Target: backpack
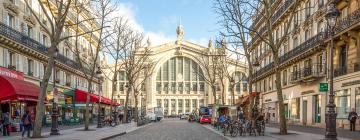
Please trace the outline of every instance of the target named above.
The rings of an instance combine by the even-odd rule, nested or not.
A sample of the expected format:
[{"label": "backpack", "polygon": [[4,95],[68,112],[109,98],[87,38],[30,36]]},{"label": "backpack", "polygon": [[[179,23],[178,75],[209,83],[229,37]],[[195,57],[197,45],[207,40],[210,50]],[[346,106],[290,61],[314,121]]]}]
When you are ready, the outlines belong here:
[{"label": "backpack", "polygon": [[24,125],[29,125],[31,123],[30,120],[29,116],[27,115],[24,119]]}]

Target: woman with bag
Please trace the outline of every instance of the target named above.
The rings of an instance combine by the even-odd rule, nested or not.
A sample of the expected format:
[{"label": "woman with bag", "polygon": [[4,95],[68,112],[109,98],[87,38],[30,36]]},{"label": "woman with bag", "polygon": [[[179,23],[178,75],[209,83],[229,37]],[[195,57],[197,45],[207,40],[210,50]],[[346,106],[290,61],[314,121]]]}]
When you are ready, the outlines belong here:
[{"label": "woman with bag", "polygon": [[3,131],[2,129],[3,133],[3,136],[10,136],[9,128],[10,126],[10,122],[9,117],[7,112],[3,113],[2,119],[3,123],[2,121],[3,125]]},{"label": "woman with bag", "polygon": [[22,136],[23,138],[26,131],[27,131],[27,137],[30,137],[30,132],[32,127],[32,123],[30,122],[32,122],[31,115],[30,116],[29,111],[25,111],[27,112],[23,115],[22,120],[22,122],[24,126],[23,133],[22,131]]}]

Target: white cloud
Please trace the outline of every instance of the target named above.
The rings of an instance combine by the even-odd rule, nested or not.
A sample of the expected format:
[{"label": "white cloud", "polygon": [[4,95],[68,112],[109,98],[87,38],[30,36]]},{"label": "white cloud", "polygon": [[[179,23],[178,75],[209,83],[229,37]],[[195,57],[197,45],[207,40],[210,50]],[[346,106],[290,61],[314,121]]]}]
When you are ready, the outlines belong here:
[{"label": "white cloud", "polygon": [[[169,36],[170,35],[167,35],[159,29],[159,31],[155,32],[150,31],[146,31],[142,25],[136,21],[136,8],[133,4],[129,3],[118,3],[118,10],[111,15],[110,17],[119,17],[119,16],[123,17],[127,20],[128,20],[129,25],[134,29],[140,32],[144,32],[145,38],[144,42],[146,42],[147,38],[149,37],[153,46],[160,45],[168,42],[173,41],[176,39],[176,27],[179,23],[179,21],[178,17],[174,16],[169,16],[165,17],[162,19],[160,28],[174,28],[174,34]],[[207,47],[208,42],[209,38],[201,38],[197,39],[187,39],[191,42]],[[186,40],[186,35],[185,34],[185,38]]]}]

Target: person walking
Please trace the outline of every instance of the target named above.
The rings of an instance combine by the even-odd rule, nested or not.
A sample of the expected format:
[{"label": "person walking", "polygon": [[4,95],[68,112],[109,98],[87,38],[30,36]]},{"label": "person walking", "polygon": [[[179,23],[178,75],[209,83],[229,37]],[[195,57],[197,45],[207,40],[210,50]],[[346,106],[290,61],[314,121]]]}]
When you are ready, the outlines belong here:
[{"label": "person walking", "polygon": [[350,131],[355,131],[355,126],[358,115],[356,112],[354,108],[351,109],[353,110],[349,113],[348,118],[349,122],[350,120]]},{"label": "person walking", "polygon": [[2,116],[3,126],[3,131],[2,129],[3,133],[3,136],[10,136],[9,127],[10,123],[9,116],[7,112],[5,112],[5,114],[4,112]]},{"label": "person walking", "polygon": [[31,124],[32,120],[31,115],[30,116],[29,111],[26,111],[22,118],[22,122],[24,126],[23,132],[22,133],[22,137],[24,137],[24,135],[27,131],[27,137],[30,137],[30,133],[32,126],[32,122]]}]

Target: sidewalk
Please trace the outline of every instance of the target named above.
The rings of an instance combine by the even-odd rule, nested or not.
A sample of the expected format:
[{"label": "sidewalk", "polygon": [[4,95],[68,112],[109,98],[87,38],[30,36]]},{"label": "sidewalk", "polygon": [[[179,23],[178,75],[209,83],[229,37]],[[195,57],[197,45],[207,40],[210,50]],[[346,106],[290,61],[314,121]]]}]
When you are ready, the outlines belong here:
[{"label": "sidewalk", "polygon": [[[50,140],[81,140],[85,139],[90,140],[98,140],[116,135],[120,135],[121,134],[130,132],[135,130],[141,128],[136,126],[136,123],[132,122],[133,123],[123,124],[118,125],[115,127],[108,126],[101,128],[96,128],[96,126],[90,126],[90,130],[88,131],[84,131],[83,128],[77,128],[64,130],[60,131],[60,135],[56,136],[50,136],[50,132],[45,132],[41,134],[45,137],[40,139],[33,139],[32,137],[31,140],[45,140],[43,139]],[[21,136],[14,136],[16,137],[0,138],[3,140],[22,140]],[[31,138],[23,138],[25,139],[29,139]]]},{"label": "sidewalk", "polygon": [[[270,127],[266,127],[266,129],[265,136],[241,136],[231,137],[228,133],[226,137],[229,140],[264,140],[262,139],[271,140],[320,140],[324,139],[324,135],[318,134],[307,133],[295,131],[288,130],[290,131],[287,132],[291,134],[287,135],[278,135],[279,129]],[[210,125],[204,125],[202,126],[218,134],[223,136],[223,133],[220,131],[218,131],[215,129]],[[338,140],[350,140],[352,139],[340,138],[338,136]]]}]

